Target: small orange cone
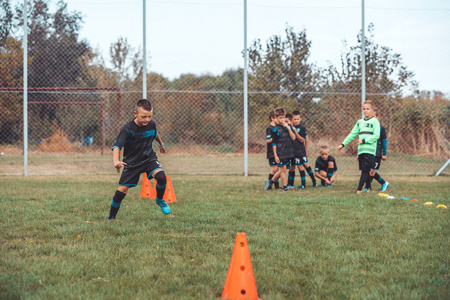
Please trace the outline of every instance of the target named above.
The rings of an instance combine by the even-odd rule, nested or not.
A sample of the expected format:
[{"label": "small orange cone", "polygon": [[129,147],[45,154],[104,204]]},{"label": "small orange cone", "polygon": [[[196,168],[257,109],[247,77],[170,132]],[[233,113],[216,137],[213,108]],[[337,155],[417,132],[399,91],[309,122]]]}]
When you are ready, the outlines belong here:
[{"label": "small orange cone", "polygon": [[224,299],[253,299],[257,300],[258,298],[257,290],[248,247],[245,233],[237,233],[235,244],[226,279],[221,298]]},{"label": "small orange cone", "polygon": [[147,176],[147,173],[144,173],[143,178],[142,186],[141,189],[141,193],[140,197],[143,198],[152,198],[151,196],[152,192],[152,188],[151,183]]}]

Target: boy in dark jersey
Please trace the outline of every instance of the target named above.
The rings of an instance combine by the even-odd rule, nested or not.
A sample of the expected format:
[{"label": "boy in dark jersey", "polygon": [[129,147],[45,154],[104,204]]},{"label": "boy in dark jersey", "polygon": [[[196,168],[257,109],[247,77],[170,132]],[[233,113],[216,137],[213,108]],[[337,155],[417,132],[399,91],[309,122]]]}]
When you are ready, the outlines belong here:
[{"label": "boy in dark jersey", "polygon": [[369,193],[371,191],[371,184],[370,171],[374,166],[377,141],[380,136],[380,124],[378,120],[373,117],[373,105],[370,100],[366,100],[362,106],[364,118],[358,120],[349,134],[341,144],[335,149],[338,151],[344,147],[358,135],[359,135],[358,144],[358,154],[359,168],[361,172],[360,180],[356,191],[357,195],[363,193],[362,189],[365,183]]},{"label": "boy in dark jersey", "polygon": [[[267,159],[268,159],[270,168],[270,172],[268,178],[269,180],[273,178],[274,174],[275,175],[279,168],[276,163],[275,160],[273,152],[272,141],[272,132],[276,125],[275,120],[275,114],[273,110],[269,112],[269,117],[270,123],[268,127],[266,129]],[[274,182],[276,190],[278,187],[279,189],[279,184],[278,180]],[[268,188],[271,189],[272,187]]]},{"label": "boy in dark jersey", "polygon": [[[153,108],[151,103],[145,99],[141,99],[136,103],[134,111],[134,119],[123,127],[116,139],[112,148],[113,152],[114,165],[118,173],[123,166],[124,168],[120,178],[118,187],[112,200],[110,210],[108,221],[114,220],[121,205],[121,203],[130,187],[135,187],[139,180],[140,174],[146,172],[149,179],[155,178],[156,182],[156,204],[159,205],[164,214],[170,214],[170,208],[163,199],[164,194],[166,187],[166,176],[162,168],[152,147],[153,140],[156,140],[161,153],[165,153],[165,148],[161,138],[156,129],[156,123],[152,120],[153,112]],[[123,161],[120,161],[120,150],[124,147]]]},{"label": "boy in dark jersey", "polygon": [[[293,189],[295,188],[294,184],[295,176],[295,169],[296,163],[295,156],[291,158],[289,164],[287,165],[288,175],[288,187],[289,189]],[[287,123],[291,126],[291,128],[295,135],[295,132],[293,124],[293,118],[292,114],[286,114],[285,118]],[[294,156],[295,154],[295,146],[293,143],[294,148]],[[297,137],[296,138],[293,142],[294,143],[296,141]]]},{"label": "boy in dark jersey", "polygon": [[272,185],[274,181],[280,178],[282,182],[284,191],[288,191],[287,180],[287,173],[286,175],[287,165],[290,163],[290,159],[294,156],[292,141],[296,138],[290,125],[286,122],[285,117],[286,114],[284,108],[278,108],[274,110],[275,114],[277,126],[273,129],[272,138],[273,139],[272,143],[274,155],[275,160],[280,170],[274,175],[272,179],[266,181],[265,190],[269,189]]},{"label": "boy in dark jersey", "polygon": [[[388,186],[389,186],[389,182],[384,180],[380,176],[377,171],[379,171],[381,160],[386,160],[387,158],[386,154],[387,146],[387,140],[385,128],[380,123],[380,137],[377,141],[377,146],[374,166],[370,172],[371,180],[376,179],[381,185],[381,192],[385,192]],[[374,112],[373,116],[377,119],[379,119],[380,113],[379,108],[373,107]]]},{"label": "boy in dark jersey", "polygon": [[[316,180],[313,172],[308,162],[307,157],[307,145],[309,138],[306,132],[306,128],[301,123],[302,119],[299,111],[292,111],[293,118],[294,132],[296,136],[296,140],[293,142],[294,146],[295,160],[295,165],[298,166],[299,171],[301,179],[301,185],[296,189],[305,189],[306,183],[305,168],[313,183],[313,187],[317,186]],[[292,174],[295,178],[295,168],[293,171],[291,168],[291,172],[294,171],[294,174]]]},{"label": "boy in dark jersey", "polygon": [[321,146],[320,153],[319,157],[316,160],[315,167],[315,171],[316,177],[321,180],[321,185],[323,186],[327,185],[327,187],[332,187],[332,183],[336,180],[337,174],[337,167],[336,160],[330,154],[328,146],[323,145],[325,146]]}]

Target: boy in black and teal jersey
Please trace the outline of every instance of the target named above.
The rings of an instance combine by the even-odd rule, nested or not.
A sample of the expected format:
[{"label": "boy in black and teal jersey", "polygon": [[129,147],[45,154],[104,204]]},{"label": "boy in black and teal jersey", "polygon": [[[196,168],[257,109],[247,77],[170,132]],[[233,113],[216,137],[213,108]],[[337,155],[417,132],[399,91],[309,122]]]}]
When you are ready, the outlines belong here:
[{"label": "boy in black and teal jersey", "polygon": [[[378,173],[381,164],[381,160],[386,160],[387,158],[386,153],[387,155],[387,138],[385,128],[380,123],[380,137],[377,142],[377,146],[375,158],[374,166],[370,173],[371,180],[376,179],[381,185],[381,192],[385,192],[388,186],[389,186],[389,182],[380,177]],[[379,120],[380,112],[378,108],[374,107],[374,117]]]},{"label": "boy in black and teal jersey", "polygon": [[[267,158],[269,162],[270,170],[268,178],[270,181],[279,169],[275,160],[273,152],[272,140],[272,132],[276,125],[275,120],[275,113],[272,109],[272,111],[270,111],[269,116],[270,123],[266,130]],[[279,188],[279,184],[278,180],[274,182],[275,188],[277,189]]]},{"label": "boy in black and teal jersey", "polygon": [[282,182],[284,191],[288,191],[287,180],[287,173],[286,175],[287,166],[290,162],[290,160],[294,155],[293,147],[292,142],[295,138],[292,128],[286,121],[285,118],[286,114],[284,108],[278,108],[274,110],[276,119],[277,126],[273,129],[272,136],[272,143],[275,160],[280,170],[274,175],[272,179],[266,181],[265,189],[268,189],[272,186],[273,182],[280,178]]},{"label": "boy in black and teal jersey", "polygon": [[362,193],[364,182],[369,192],[371,192],[371,184],[370,171],[374,166],[377,142],[380,136],[380,123],[373,115],[373,106],[372,101],[368,100],[363,103],[363,112],[364,118],[358,120],[348,136],[345,139],[336,149],[338,151],[344,147],[358,135],[359,135],[358,144],[358,152],[359,168],[361,171],[360,179],[356,193]]},{"label": "boy in black and teal jersey", "polygon": [[[298,168],[300,174],[301,180],[301,185],[296,189],[305,189],[306,185],[306,179],[305,168],[313,183],[313,187],[317,186],[316,180],[313,172],[308,162],[307,157],[307,149],[309,137],[308,137],[305,126],[301,124],[302,119],[299,111],[293,111],[293,120],[294,132],[296,136],[296,140],[293,142],[294,146],[295,164]],[[295,177],[295,169],[291,169],[290,172],[294,172],[291,177]],[[294,182],[292,179],[292,186]]]},{"label": "boy in black and teal jersey", "polygon": [[321,180],[321,186],[327,185],[327,187],[331,188],[333,183],[336,179],[338,170],[336,161],[334,157],[330,155],[329,147],[325,145],[320,148],[320,154],[316,160],[315,167],[315,174],[317,178]]},{"label": "boy in black and teal jersey", "polygon": [[[108,221],[114,220],[120,208],[122,201],[126,195],[129,188],[137,185],[141,173],[146,173],[149,179],[155,178],[156,182],[156,204],[159,205],[164,214],[170,214],[170,208],[163,199],[166,187],[166,176],[162,168],[152,147],[153,140],[157,141],[161,153],[165,153],[165,148],[161,138],[156,129],[156,123],[152,120],[153,114],[153,108],[151,103],[145,99],[141,99],[136,103],[134,111],[134,119],[124,126],[117,137],[112,148],[114,165],[118,173],[122,167],[124,168],[120,178],[118,187],[112,200],[110,210]],[[120,160],[120,151],[124,147],[123,161]]]}]

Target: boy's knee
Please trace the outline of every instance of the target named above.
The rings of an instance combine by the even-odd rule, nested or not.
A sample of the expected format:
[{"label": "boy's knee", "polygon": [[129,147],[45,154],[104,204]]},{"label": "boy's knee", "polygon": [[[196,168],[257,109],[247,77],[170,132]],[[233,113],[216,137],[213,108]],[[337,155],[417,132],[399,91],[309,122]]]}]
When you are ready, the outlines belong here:
[{"label": "boy's knee", "polygon": [[328,164],[328,168],[334,168],[334,162],[331,162],[331,160]]},{"label": "boy's knee", "polygon": [[165,185],[167,180],[164,171],[161,171],[157,173],[154,176],[154,177],[158,184],[163,185]]},{"label": "boy's knee", "polygon": [[128,186],[118,186],[117,190],[125,194],[126,194],[129,188]]}]

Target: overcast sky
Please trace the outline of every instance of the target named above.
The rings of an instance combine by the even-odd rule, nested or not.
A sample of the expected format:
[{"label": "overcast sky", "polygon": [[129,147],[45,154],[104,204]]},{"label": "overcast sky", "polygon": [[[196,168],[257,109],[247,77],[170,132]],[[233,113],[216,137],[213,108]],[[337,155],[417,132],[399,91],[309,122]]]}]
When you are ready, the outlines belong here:
[{"label": "overcast sky", "polygon": [[[149,59],[148,70],[160,73],[169,78],[173,78],[185,73],[206,74],[221,74],[225,69],[243,67],[243,58],[241,52],[244,46],[243,23],[243,0],[147,0],[147,46]],[[389,47],[402,55],[404,63],[415,73],[421,89],[438,90],[450,93],[450,1],[442,0],[366,0],[366,28],[369,23],[375,23],[375,40],[378,44]],[[320,66],[326,66],[328,62],[339,65],[340,55],[344,49],[344,39],[349,46],[357,44],[356,36],[361,27],[361,0],[319,0],[313,1],[295,0],[248,0],[248,44],[258,38],[264,43],[272,35],[283,34],[287,24],[297,31],[306,29],[308,38],[312,41],[310,60]],[[92,47],[99,49],[105,59],[109,61],[109,46],[120,37],[125,37],[134,48],[142,47],[143,32],[142,27],[142,0],[66,0],[69,11],[81,11],[84,21],[80,36],[86,39]]]}]

